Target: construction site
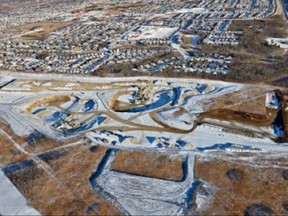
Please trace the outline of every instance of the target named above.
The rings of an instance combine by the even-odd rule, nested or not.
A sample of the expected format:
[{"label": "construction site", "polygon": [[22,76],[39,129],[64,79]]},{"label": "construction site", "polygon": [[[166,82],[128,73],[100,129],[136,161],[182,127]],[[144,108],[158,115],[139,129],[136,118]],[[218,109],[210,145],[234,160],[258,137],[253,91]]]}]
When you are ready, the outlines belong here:
[{"label": "construction site", "polygon": [[[68,213],[85,214],[116,214],[120,212],[126,214],[191,214],[195,212],[206,214],[213,205],[219,205],[214,181],[200,170],[207,166],[214,170],[213,165],[204,161],[206,157],[208,161],[229,160],[232,154],[241,161],[241,170],[250,170],[245,161],[250,160],[258,160],[260,156],[268,159],[265,163],[272,163],[274,156],[287,155],[287,89],[263,84],[256,85],[232,83],[199,79],[170,79],[149,77],[133,78],[96,78],[86,77],[78,78],[76,82],[73,76],[40,75],[8,72],[1,74],[0,85],[1,138],[6,144],[1,153],[3,177],[8,178],[21,193],[13,203],[23,202],[26,207],[21,211],[45,214],[64,214]],[[49,209],[52,204],[63,200],[61,205],[52,213]],[[230,205],[228,213],[250,211],[254,208],[232,210]],[[12,212],[12,210],[0,205],[0,212]],[[46,196],[41,198],[36,192],[44,189]],[[54,191],[55,185],[63,191],[61,196]],[[49,196],[56,196],[53,202],[45,204]],[[77,207],[68,211],[72,203],[77,203]],[[44,186],[41,182],[46,182],[48,175],[50,180]],[[201,195],[204,186],[208,192]],[[71,187],[75,187],[72,192],[67,192]],[[32,210],[25,202],[32,204]],[[243,208],[250,203],[244,202]],[[219,207],[219,214],[224,212]],[[23,180],[28,179],[27,185]],[[80,193],[82,198],[77,198]],[[252,176],[249,182],[253,182]]]},{"label": "construction site", "polygon": [[0,0],[0,215],[207,215],[228,215],[263,216],[288,215],[288,43],[287,0],[72,0]]}]

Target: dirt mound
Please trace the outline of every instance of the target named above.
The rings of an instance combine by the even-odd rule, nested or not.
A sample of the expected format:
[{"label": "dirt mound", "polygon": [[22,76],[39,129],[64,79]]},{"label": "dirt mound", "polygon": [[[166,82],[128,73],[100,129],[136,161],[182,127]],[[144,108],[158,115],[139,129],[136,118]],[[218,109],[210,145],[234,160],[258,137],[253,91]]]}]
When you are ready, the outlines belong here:
[{"label": "dirt mound", "polygon": [[283,209],[287,212],[288,212],[288,203],[284,203],[283,205]]},{"label": "dirt mound", "polygon": [[98,146],[92,146],[88,149],[92,152],[97,152],[98,148]]},{"label": "dirt mound", "polygon": [[272,116],[267,114],[268,115],[262,115],[245,112],[233,111],[234,110],[224,109],[216,109],[218,110],[213,110],[208,112],[202,113],[201,112],[201,117],[204,118],[209,118],[222,120],[229,121],[234,121],[250,125],[261,126],[265,126],[270,125],[273,121],[274,119],[272,114]]},{"label": "dirt mound", "polygon": [[275,215],[275,214],[271,208],[263,204],[254,204],[246,208],[244,212],[244,216],[271,216]]},{"label": "dirt mound", "polygon": [[288,180],[288,170],[284,170],[282,174],[284,179],[287,180]]},{"label": "dirt mound", "polygon": [[234,169],[230,169],[226,172],[225,176],[226,176],[232,181],[241,181],[243,179],[244,175],[244,173],[240,170],[236,169],[232,168]]},{"label": "dirt mound", "polygon": [[52,95],[50,96],[44,97],[34,101],[27,105],[25,108],[28,112],[31,112],[32,109],[43,104],[49,103],[47,104],[52,104],[61,102],[62,103],[67,102],[71,100],[71,97],[67,95]]}]

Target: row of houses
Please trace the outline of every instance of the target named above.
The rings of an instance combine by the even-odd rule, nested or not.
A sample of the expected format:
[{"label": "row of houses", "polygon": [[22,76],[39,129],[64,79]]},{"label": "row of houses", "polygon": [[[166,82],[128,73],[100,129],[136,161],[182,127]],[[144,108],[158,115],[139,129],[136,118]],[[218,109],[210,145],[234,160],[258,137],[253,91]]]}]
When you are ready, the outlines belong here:
[{"label": "row of houses", "polygon": [[[191,1],[143,0],[110,0],[101,4],[100,10],[80,14],[81,8],[94,4],[92,0],[86,1],[75,0],[72,5],[63,0],[58,4],[49,4],[39,7],[32,7],[30,13],[25,13],[28,7],[18,8],[5,13],[4,17],[0,12],[0,69],[44,72],[75,73],[91,73],[97,71],[103,64],[120,65],[129,62],[135,64],[134,70],[153,72],[164,70],[168,67],[173,71],[198,72],[216,73],[227,74],[228,66],[232,59],[229,55],[208,54],[201,52],[201,46],[185,44],[181,36],[183,32],[187,35],[198,35],[200,39],[196,43],[202,43],[220,45],[237,45],[242,32],[228,31],[233,19],[254,19],[268,16],[275,10],[275,2],[271,0],[243,0],[239,1],[231,0],[220,0],[210,1],[206,0],[198,2]],[[1,31],[5,26],[5,22],[17,26],[30,22],[67,22],[67,26],[53,32],[43,39],[25,40],[11,31]],[[144,37],[138,40],[130,40],[124,37],[129,32],[136,28],[143,26],[168,27],[177,27],[175,32],[166,37],[159,38],[155,37]],[[127,11],[113,15],[114,11],[109,11],[109,7],[115,9],[115,5],[136,5],[146,3],[144,7],[127,7]],[[175,52],[179,54],[174,57],[165,57]]]}]

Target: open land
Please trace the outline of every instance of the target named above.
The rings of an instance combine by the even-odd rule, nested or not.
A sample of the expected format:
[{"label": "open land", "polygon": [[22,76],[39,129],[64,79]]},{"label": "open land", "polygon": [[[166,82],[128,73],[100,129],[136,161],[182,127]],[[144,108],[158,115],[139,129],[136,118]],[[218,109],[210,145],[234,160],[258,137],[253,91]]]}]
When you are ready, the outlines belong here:
[{"label": "open land", "polygon": [[[288,210],[284,207],[287,205],[287,178],[283,175],[287,170],[287,159],[284,155],[282,156],[276,155],[260,156],[260,159],[253,154],[243,155],[239,155],[239,158],[235,160],[235,156],[220,153],[215,156],[207,157],[200,157],[196,159],[196,168],[195,175],[206,182],[213,184],[215,192],[214,198],[211,202],[208,208],[197,213],[200,215],[242,215],[251,206],[256,205],[263,205],[271,211],[265,210],[271,215],[286,215]],[[273,170],[270,165],[273,160]],[[227,202],[223,202],[223,200],[227,200]],[[264,211],[260,213],[264,215]]]},{"label": "open land", "polygon": [[117,153],[115,159],[113,162],[111,169],[115,171],[124,172],[126,173],[138,175],[155,178],[160,178],[164,179],[169,180],[179,181],[183,179],[183,175],[182,164],[183,159],[176,154],[169,157],[163,153],[159,153],[140,151],[126,152],[128,151],[121,151]]},{"label": "open land", "polygon": [[288,215],[287,185],[288,181],[288,90],[287,19],[288,3],[284,0],[193,0],[189,1],[143,0],[76,0],[72,2],[68,0],[2,0],[0,6],[0,195],[0,215],[189,215]]},{"label": "open land", "polygon": [[[210,189],[221,183],[220,178],[215,178],[216,183],[206,176],[204,170],[214,170],[201,162],[202,158],[216,167],[219,159],[209,158],[223,153],[229,162],[229,155],[237,156],[243,154],[253,154],[256,161],[271,154],[287,154],[287,90],[264,84],[256,85],[232,83],[199,79],[173,79],[150,77],[108,78],[79,77],[76,82],[74,76],[67,76],[2,72],[1,77],[0,102],[1,120],[0,138],[4,141],[1,161],[2,171],[17,188],[30,205],[42,214],[191,214],[196,211],[205,214],[217,203],[217,191]],[[248,201],[241,208],[219,207],[219,213],[228,214],[242,212]],[[211,194],[197,199],[197,193],[203,187],[210,190]],[[244,162],[239,163],[237,167],[247,166]],[[268,167],[273,162],[266,161]],[[274,208],[274,203],[266,202]],[[227,191],[223,189],[222,198]],[[224,171],[229,164],[225,163]],[[58,208],[50,208],[56,204]],[[199,207],[205,204],[207,208]],[[284,167],[286,162],[281,160]],[[45,191],[39,194],[38,190]]]}]

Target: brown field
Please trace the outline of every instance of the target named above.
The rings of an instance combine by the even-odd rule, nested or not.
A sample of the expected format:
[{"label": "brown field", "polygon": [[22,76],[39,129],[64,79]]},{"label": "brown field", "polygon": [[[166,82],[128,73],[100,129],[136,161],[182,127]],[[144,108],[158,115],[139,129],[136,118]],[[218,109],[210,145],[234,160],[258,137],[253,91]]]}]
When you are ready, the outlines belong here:
[{"label": "brown field", "polygon": [[22,138],[16,135],[14,132],[6,122],[1,118],[0,119],[0,129],[7,133],[9,136],[19,144],[22,145],[24,145],[25,140]]},{"label": "brown field", "polygon": [[[37,154],[41,152],[44,152],[49,151],[55,148],[58,148],[62,146],[72,144],[78,142],[86,143],[85,142],[82,138],[77,138],[65,141],[59,141],[43,136],[36,138],[33,142],[29,143],[28,142],[27,137],[21,137],[17,136],[9,126],[4,123],[2,123],[0,118],[0,129],[7,133],[14,141],[25,149],[28,153],[32,153]],[[12,145],[11,141],[8,140],[7,137],[0,133],[0,144],[4,145],[4,143],[6,147],[6,151],[2,151],[8,153],[8,151],[12,153],[4,156],[6,157],[10,157],[13,155],[17,155],[19,156],[21,160],[23,156],[18,155],[20,152]],[[14,164],[14,160],[11,159],[12,161]]]},{"label": "brown field", "polygon": [[70,145],[74,143],[84,144],[86,142],[80,138],[76,138],[71,140],[63,141],[58,141],[44,136],[36,139],[35,142],[29,143],[29,144],[25,146],[25,150],[29,152],[29,153],[33,153],[37,154],[43,152],[50,151],[56,148],[60,148],[66,145]]},{"label": "brown field", "polygon": [[125,172],[126,173],[161,179],[171,180],[176,181],[180,181],[183,179],[182,160],[179,156],[168,155],[163,153],[150,152],[144,151],[118,151],[112,165],[111,169],[115,171]]},{"label": "brown field", "polygon": [[[69,23],[63,22],[49,22],[47,23],[36,23],[26,24],[17,28],[17,31],[21,32],[22,36],[20,36],[21,39],[28,40],[42,40],[48,37],[50,33],[51,33],[58,30],[63,28],[69,25]],[[35,29],[37,29],[38,28],[43,28],[43,30],[42,31],[38,31],[27,34],[24,34]]]},{"label": "brown field", "polygon": [[116,4],[114,5],[110,5],[106,8],[104,8],[108,11],[107,15],[110,16],[116,16],[123,13],[131,12],[131,11],[139,9],[145,5],[143,4],[139,3],[141,4],[128,4],[120,5]]},{"label": "brown field", "polygon": [[263,86],[258,85],[257,87],[249,86],[245,86],[245,89],[235,92],[230,93],[205,101],[203,101],[205,107],[210,111],[212,110],[223,109],[223,108],[235,111],[254,113],[252,114],[266,115],[266,108],[265,106],[266,94],[270,89],[271,91],[271,87]]},{"label": "brown field", "polygon": [[[11,164],[20,162],[30,157],[22,153],[14,147],[13,143],[9,140],[8,136],[12,138],[17,144],[25,148],[26,151],[36,153],[45,150],[48,157],[43,158],[43,162],[47,168],[43,169],[43,166],[40,162],[39,167],[34,160],[32,166],[6,174],[18,189],[27,199],[29,204],[45,215],[69,215],[73,214],[82,215],[88,214],[99,215],[118,215],[122,213],[108,203],[96,193],[90,185],[89,178],[96,169],[107,149],[103,147],[96,148],[96,151],[91,151],[88,145],[84,142],[79,145],[74,145],[62,148],[61,145],[70,144],[69,141],[59,143],[44,137],[36,139],[34,143],[28,145],[25,138],[16,136],[10,128],[2,122],[0,127],[7,135],[0,133],[0,140],[1,146],[0,161],[1,169]],[[52,152],[48,150],[56,147],[60,147]]]},{"label": "brown field", "polygon": [[27,159],[27,155],[24,154],[20,152],[6,136],[0,133],[0,142],[1,146],[0,157],[0,167],[4,167],[10,164],[16,163],[21,161]]},{"label": "brown field", "polygon": [[[206,156],[202,158],[198,157],[196,161],[195,173],[196,177],[204,180],[212,184],[216,189],[216,193],[211,203],[204,209],[196,215],[243,215],[246,208],[253,204],[263,204],[269,207],[278,215],[287,215],[288,212],[284,210],[283,205],[288,203],[288,199],[287,195],[288,191],[288,182],[284,177],[283,173],[288,167],[288,159],[284,155],[283,157],[279,156],[268,158],[264,156],[256,160],[255,158],[250,161],[243,162],[239,160],[235,160],[235,155],[225,155],[225,153],[218,153],[217,158],[212,157],[208,161]],[[229,178],[227,174],[229,170],[231,171],[232,169],[236,170],[241,175],[237,178]],[[246,158],[251,158],[254,156],[250,154],[240,154],[239,156]],[[259,167],[255,167],[255,165],[260,165]],[[277,165],[280,167],[272,167]]]},{"label": "brown field", "polygon": [[219,120],[223,120],[233,122],[237,122],[249,125],[260,126],[258,127],[264,126],[268,126],[272,124],[274,120],[276,114],[276,110],[275,112],[267,112],[267,115],[262,115],[245,112],[234,111],[227,109],[217,109],[219,110],[215,110],[201,114],[201,118],[210,118]]},{"label": "brown field", "polygon": [[[232,73],[228,76],[238,76],[237,79],[242,78],[263,81],[267,79],[275,78],[276,76],[280,76],[286,73],[287,63],[287,56],[283,55],[285,52],[283,49],[267,45],[265,41],[267,37],[287,37],[288,35],[287,29],[288,25],[286,21],[279,19],[274,20],[254,21],[233,21],[230,30],[243,30],[243,36],[241,37],[239,47],[238,46],[234,53],[236,58],[232,63],[230,67]],[[243,76],[245,72],[247,75]]]},{"label": "brown field", "polygon": [[[256,87],[248,86],[238,92],[229,93],[219,97],[213,99],[209,101],[204,101],[205,106],[207,111],[200,114],[199,123],[204,123],[213,124],[225,127],[229,132],[239,134],[237,133],[245,134],[250,137],[267,137],[267,133],[258,131],[256,134],[254,130],[248,130],[241,126],[235,127],[234,123],[238,123],[252,126],[256,129],[259,127],[267,127],[271,126],[275,119],[277,112],[277,110],[270,109],[266,108],[265,102],[266,100],[266,93],[271,91],[272,87],[262,86],[261,85]],[[222,123],[213,120],[223,120],[229,123],[230,127],[226,123],[222,125]],[[277,92],[279,90],[274,90]]]},{"label": "brown field", "polygon": [[98,215],[120,215],[121,213],[98,195],[92,188],[89,181],[89,177],[96,169],[106,151],[106,148],[100,147],[95,151],[91,152],[88,145],[83,145],[81,146],[76,146],[65,149],[65,154],[61,154],[61,157],[57,158],[47,158],[43,161],[50,166],[55,176],[54,177],[49,175],[43,170],[34,165],[28,168],[24,169],[8,174],[10,179],[17,187],[20,191],[29,201],[31,205],[45,215],[85,215],[89,214]]},{"label": "brown field", "polygon": [[269,83],[270,80],[283,75],[287,74],[288,58],[285,54],[285,50],[274,46],[269,46],[265,41],[267,37],[275,37],[280,38],[288,36],[287,27],[288,29],[288,23],[283,19],[274,19],[258,20],[233,20],[231,25],[228,31],[242,31],[243,35],[240,38],[239,45],[235,46],[220,46],[204,44],[202,51],[206,53],[225,53],[233,55],[233,59],[229,67],[229,73],[225,76],[212,76],[203,74],[198,76],[205,77],[240,82],[265,82]]},{"label": "brown field", "polygon": [[90,12],[96,12],[95,15],[93,15],[95,18],[100,17],[103,15],[101,14],[97,14],[98,11],[102,11],[100,12],[106,11],[105,16],[115,16],[123,13],[127,13],[145,6],[143,3],[133,4],[129,3],[117,4],[113,3],[111,4],[105,5],[101,4],[91,5],[82,9],[78,9],[71,12],[74,14],[84,14]]}]

